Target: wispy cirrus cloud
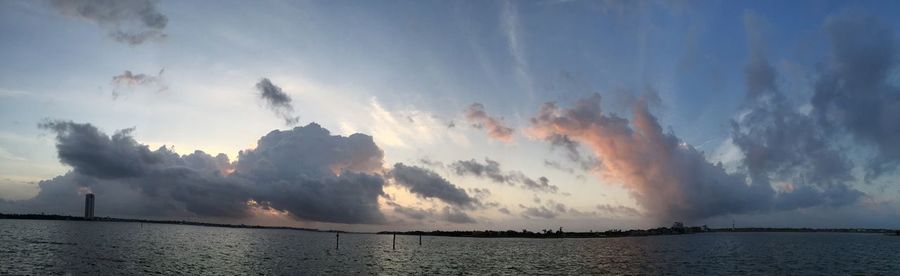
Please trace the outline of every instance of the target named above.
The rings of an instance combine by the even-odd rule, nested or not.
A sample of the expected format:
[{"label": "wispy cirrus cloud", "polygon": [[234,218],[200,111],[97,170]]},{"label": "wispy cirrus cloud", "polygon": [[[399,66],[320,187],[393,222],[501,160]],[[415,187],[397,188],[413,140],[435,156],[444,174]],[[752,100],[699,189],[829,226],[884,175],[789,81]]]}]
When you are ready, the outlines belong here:
[{"label": "wispy cirrus cloud", "polygon": [[529,62],[528,62],[526,49],[524,43],[520,17],[516,5],[513,1],[505,0],[502,4],[500,16],[501,26],[503,34],[506,38],[510,56],[512,57],[514,74],[520,86],[527,92],[529,97],[534,97],[533,86],[533,81],[531,76]]}]

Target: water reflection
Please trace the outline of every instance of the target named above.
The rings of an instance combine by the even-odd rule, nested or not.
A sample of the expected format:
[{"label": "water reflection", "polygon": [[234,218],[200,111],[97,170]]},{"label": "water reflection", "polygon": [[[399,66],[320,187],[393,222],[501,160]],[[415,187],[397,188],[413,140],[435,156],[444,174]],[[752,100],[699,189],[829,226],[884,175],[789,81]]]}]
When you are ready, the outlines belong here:
[{"label": "water reflection", "polygon": [[418,245],[418,236],[397,236],[396,249],[391,249],[392,237],[388,235],[358,234],[341,234],[339,251],[334,248],[335,234],[271,229],[240,229],[132,223],[0,220],[0,274],[129,274],[142,273],[219,275],[226,274],[266,274],[285,275],[308,274],[582,274],[795,274],[799,272],[830,274],[892,274],[900,269],[900,238],[869,234],[812,233],[713,233],[679,236],[661,236],[601,239],[491,239],[424,237],[422,246]]}]

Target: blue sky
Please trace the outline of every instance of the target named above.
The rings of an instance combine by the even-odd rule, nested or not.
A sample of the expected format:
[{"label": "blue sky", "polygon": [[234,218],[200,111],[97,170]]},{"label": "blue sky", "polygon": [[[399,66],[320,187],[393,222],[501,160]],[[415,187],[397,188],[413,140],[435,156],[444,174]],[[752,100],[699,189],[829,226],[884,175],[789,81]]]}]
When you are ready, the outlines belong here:
[{"label": "blue sky", "polygon": [[[204,216],[185,208],[166,213],[128,212],[104,214],[119,216],[151,216],[363,229],[451,228],[455,229],[567,227],[580,230],[658,226],[672,220],[721,226],[736,218],[751,226],[898,227],[899,198],[892,142],[883,142],[899,135],[889,120],[899,112],[889,99],[881,111],[888,124],[867,132],[854,120],[830,121],[825,107],[810,103],[830,69],[841,75],[839,57],[833,53],[841,38],[828,27],[867,17],[888,31],[874,35],[896,37],[898,3],[887,1],[487,1],[219,1],[135,1],[103,8],[123,17],[101,19],[77,12],[99,3],[75,0],[70,7],[55,1],[5,1],[0,4],[0,135],[0,194],[9,210],[79,214],[79,209],[27,203],[40,201],[41,182],[61,175],[87,175],[55,145],[66,143],[66,134],[37,124],[57,120],[93,125],[106,136],[131,127],[133,140],[154,150],[165,145],[180,156],[201,150],[213,156],[221,152],[237,163],[240,151],[257,149],[259,138],[276,129],[287,130],[314,122],[336,135],[367,134],[383,152],[383,169],[364,171],[384,178],[383,195],[377,197],[378,212],[387,218],[380,223],[346,223],[294,215],[305,211],[288,207],[241,217]],[[602,115],[629,120],[628,130],[637,129],[635,105],[646,103],[663,131],[685,146],[674,150],[692,160],[692,147],[703,157],[701,171],[713,170],[721,161],[723,174],[744,176],[744,184],[772,186],[778,196],[807,186],[823,197],[792,207],[728,207],[719,212],[661,214],[651,201],[660,192],[622,172],[637,162],[616,162],[596,135],[551,124],[541,126],[534,119],[545,102],[556,102],[560,112],[576,106],[598,93]],[[753,175],[745,157],[753,145],[736,146],[733,120],[750,136],[760,134],[741,116],[753,113],[748,94],[747,68],[754,50],[760,50],[775,73],[776,92],[789,100],[800,121],[811,122],[813,140],[828,144],[821,149],[847,160],[852,177],[830,184],[812,183],[816,163],[808,157],[770,157],[763,176]],[[413,191],[418,184],[401,184],[394,163],[418,166],[479,201],[479,207],[455,206],[440,195]],[[461,161],[486,159],[498,162],[508,177],[518,172],[535,182],[544,176],[558,192],[528,189],[520,178],[502,184],[458,169]],[[287,95],[300,124],[287,125],[273,113],[254,85],[266,77]],[[696,194],[686,188],[707,178],[661,169],[676,176],[670,208],[708,201],[717,194]],[[472,103],[481,103],[488,117],[513,130],[511,139],[492,139],[491,122],[466,115]],[[565,135],[576,143],[578,156],[600,162],[585,170],[547,135]],[[166,37],[131,44],[117,41],[109,33],[159,31]],[[135,7],[152,7],[152,13],[166,17],[163,27],[147,25],[129,16]],[[880,97],[896,99],[896,56],[889,52],[889,68]],[[93,187],[100,207],[104,196],[88,180],[62,187],[76,196]],[[127,71],[153,79],[145,83],[116,83],[111,80]],[[836,189],[859,191],[862,195],[844,202],[828,196]],[[866,179],[866,163],[888,164],[883,175]],[[786,143],[782,150],[808,150],[808,142]],[[647,168],[675,166],[650,155]],[[102,177],[88,175],[104,185],[121,185]],[[423,216],[407,216],[404,207],[419,210]],[[472,220],[446,219],[461,212]],[[774,151],[778,147],[764,143],[755,145]],[[143,194],[146,200],[170,200]],[[709,184],[720,187],[718,175]],[[590,131],[616,131],[599,127]]]}]

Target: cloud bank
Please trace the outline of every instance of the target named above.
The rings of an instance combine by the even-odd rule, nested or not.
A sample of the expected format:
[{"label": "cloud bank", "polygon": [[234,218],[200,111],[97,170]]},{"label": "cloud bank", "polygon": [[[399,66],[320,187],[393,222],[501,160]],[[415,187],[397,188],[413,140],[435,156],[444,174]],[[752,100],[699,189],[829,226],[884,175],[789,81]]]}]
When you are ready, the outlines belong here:
[{"label": "cloud bank", "polygon": [[167,36],[163,31],[168,22],[168,18],[158,10],[157,5],[158,1],[149,0],[51,0],[52,5],[57,11],[66,16],[88,20],[107,30],[109,36],[119,42],[133,46],[142,44],[148,41],[158,41],[163,39]]},{"label": "cloud bank", "polygon": [[385,182],[380,173],[383,167],[384,153],[374,142],[371,136],[357,133],[347,137],[331,135],[329,131],[313,123],[303,127],[296,127],[289,131],[275,130],[259,139],[256,149],[240,151],[233,176],[249,179],[262,189],[253,200],[279,210],[288,211],[294,217],[304,220],[344,223],[384,223],[384,216],[379,210],[378,198],[382,195]]},{"label": "cloud bank", "polygon": [[153,150],[134,140],[129,129],[118,131],[110,137],[92,125],[61,121],[47,121],[40,126],[55,133],[59,160],[74,169],[63,175],[39,183],[41,190],[35,198],[16,203],[35,210],[63,213],[81,209],[82,199],[79,193],[91,191],[98,196],[98,214],[124,216],[178,217],[197,216],[228,218],[243,218],[251,215],[254,210],[277,211],[297,220],[338,223],[383,223],[386,219],[379,209],[378,198],[383,195],[384,178],[379,174],[383,166],[383,153],[368,135],[356,134],[347,137],[330,135],[328,131],[315,123],[285,131],[273,131],[260,139],[255,149],[240,151],[238,161],[230,162],[224,154],[213,156],[200,151],[181,156],[165,147]]},{"label": "cloud bank", "polygon": [[[224,153],[213,156],[201,151],[182,156],[164,146],[154,150],[136,141],[131,135],[134,129],[125,129],[107,135],[94,126],[66,121],[46,121],[38,126],[54,133],[59,160],[73,169],[68,173],[39,183],[40,192],[32,199],[4,203],[6,209],[28,210],[66,214],[80,209],[84,193],[93,192],[98,199],[99,214],[113,216],[161,217],[167,218],[199,216],[217,218],[241,219],[264,213],[281,214],[300,221],[354,224],[381,224],[389,221],[380,210],[379,197],[385,197],[396,214],[417,220],[436,219],[453,223],[474,223],[475,219],[463,211],[493,206],[485,204],[429,169],[397,163],[390,169],[384,169],[384,154],[369,135],[355,134],[346,137],[333,135],[315,123],[285,131],[275,130],[260,138],[255,148],[238,152],[238,161],[231,161]],[[383,190],[389,179],[421,198],[435,198],[447,204],[443,209],[431,210],[402,206],[391,201]],[[488,190],[472,189],[476,194],[484,196]]]},{"label": "cloud bank", "polygon": [[850,14],[842,14],[828,19],[825,25],[825,30],[828,35],[830,44],[830,61],[818,77],[814,85],[814,94],[811,101],[813,107],[812,114],[828,133],[847,133],[856,142],[870,147],[874,153],[865,164],[866,178],[870,180],[895,169],[900,165],[900,123],[900,89],[895,76],[899,61],[897,42],[893,29],[872,17]]},{"label": "cloud bank", "polygon": [[545,139],[555,135],[565,136],[590,148],[602,162],[604,178],[620,183],[629,190],[632,197],[653,217],[664,220],[679,219],[701,219],[719,215],[768,211],[776,207],[797,208],[827,202],[838,204],[846,203],[849,198],[854,200],[862,193],[849,189],[843,190],[798,189],[778,193],[767,183],[746,183],[744,174],[727,173],[721,165],[708,162],[700,151],[681,141],[672,133],[664,133],[656,118],[649,111],[646,101],[640,100],[634,103],[631,121],[613,114],[604,114],[600,108],[601,97],[595,94],[590,97],[579,100],[572,108],[560,108],[553,102],[544,104],[537,115],[531,119],[531,126],[528,131],[536,138]]},{"label": "cloud bank", "polygon": [[778,87],[776,81],[777,73],[766,58],[763,37],[759,28],[761,19],[749,13],[744,18],[747,31],[750,50],[750,60],[745,69],[745,78],[747,93],[744,105],[745,112],[732,124],[731,139],[744,155],[742,163],[754,183],[765,184],[773,180],[804,185],[814,185],[826,188],[840,186],[853,179],[851,172],[853,165],[832,143],[832,137],[818,123],[814,117],[801,113]]},{"label": "cloud bank", "polygon": [[[806,109],[795,103],[779,88],[777,71],[767,59],[762,19],[748,12],[743,19],[748,39],[749,61],[744,69],[746,94],[740,115],[731,122],[730,140],[742,153],[739,172],[728,172],[719,164],[713,164],[705,159],[702,152],[683,142],[672,132],[663,132],[658,120],[650,113],[646,100],[638,100],[629,119],[601,112],[599,95],[578,100],[572,108],[560,108],[554,103],[546,103],[532,120],[528,133],[553,145],[567,149],[572,160],[577,160],[577,147],[584,144],[597,157],[604,178],[623,184],[648,215],[663,219],[700,219],[729,214],[762,213],[819,206],[840,206],[855,203],[867,195],[853,188],[855,161],[862,161],[866,181],[897,170],[900,160],[900,90],[891,73],[897,70],[898,56],[893,30],[870,17],[847,13],[829,18],[824,27],[829,39],[829,59],[814,78],[813,94]],[[600,205],[599,211],[635,214],[632,210]],[[533,216],[546,217],[550,208],[536,209],[530,211]],[[854,159],[845,155],[848,149],[861,150],[863,156]]]}]

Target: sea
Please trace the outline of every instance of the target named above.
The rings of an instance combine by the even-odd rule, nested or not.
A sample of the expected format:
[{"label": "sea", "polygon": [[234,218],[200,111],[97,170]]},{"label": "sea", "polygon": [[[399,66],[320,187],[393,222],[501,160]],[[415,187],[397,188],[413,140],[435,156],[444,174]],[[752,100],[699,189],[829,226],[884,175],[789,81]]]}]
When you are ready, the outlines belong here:
[{"label": "sea", "polygon": [[469,238],[423,236],[420,246],[418,236],[398,235],[393,247],[393,235],[341,233],[338,243],[335,233],[274,229],[248,229],[162,224],[82,221],[0,220],[0,275],[133,275],[137,274],[240,275],[503,275],[805,275],[900,275],[900,237],[880,234],[845,233],[706,233],[666,236],[575,239]]}]

